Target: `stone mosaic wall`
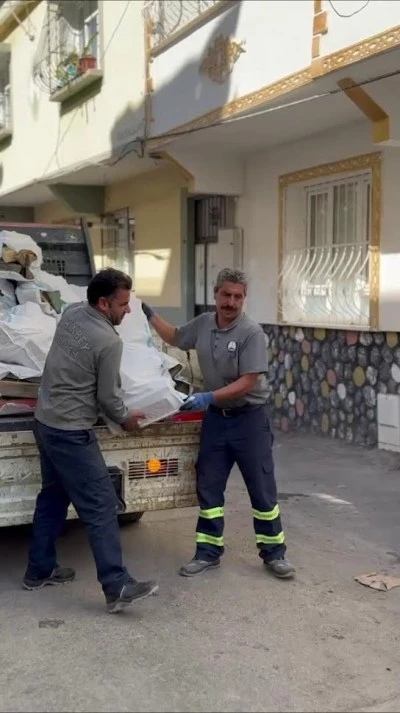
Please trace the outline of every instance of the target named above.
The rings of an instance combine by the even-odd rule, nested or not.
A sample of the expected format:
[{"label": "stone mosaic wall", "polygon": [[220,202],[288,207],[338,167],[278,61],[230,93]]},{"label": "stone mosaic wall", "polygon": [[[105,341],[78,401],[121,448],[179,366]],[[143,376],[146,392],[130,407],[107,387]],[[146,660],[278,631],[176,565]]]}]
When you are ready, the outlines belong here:
[{"label": "stone mosaic wall", "polygon": [[377,443],[377,393],[400,393],[400,335],[396,333],[375,333],[275,326],[265,325],[265,330],[269,359],[270,398],[273,414],[274,426],[284,431],[295,430],[305,430],[337,437],[348,442],[372,446]]}]

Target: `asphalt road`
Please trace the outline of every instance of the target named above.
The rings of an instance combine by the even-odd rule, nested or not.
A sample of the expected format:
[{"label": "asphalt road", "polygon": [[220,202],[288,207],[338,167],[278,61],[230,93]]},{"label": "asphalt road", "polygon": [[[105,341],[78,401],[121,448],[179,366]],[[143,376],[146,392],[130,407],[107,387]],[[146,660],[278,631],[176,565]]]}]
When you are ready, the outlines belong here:
[{"label": "asphalt road", "polygon": [[117,616],[106,615],[85,534],[79,524],[72,525],[60,541],[59,562],[77,567],[78,579],[72,584],[31,593],[20,590],[25,563],[28,530],[22,527],[0,531],[0,711],[312,711],[400,711],[400,588],[383,593],[362,586],[353,580],[359,574],[383,569],[400,577],[400,458],[316,438],[290,435],[279,437],[275,451],[282,513],[291,559],[299,571],[295,581],[277,581],[263,569],[254,547],[250,506],[240,476],[233,472],[228,488],[226,531],[227,549],[221,569],[189,580],[176,575],[180,564],[192,556],[196,510],[190,509],[147,514],[139,524],[123,528],[122,535],[126,561],[136,578],[158,578],[160,594],[134,606]]}]

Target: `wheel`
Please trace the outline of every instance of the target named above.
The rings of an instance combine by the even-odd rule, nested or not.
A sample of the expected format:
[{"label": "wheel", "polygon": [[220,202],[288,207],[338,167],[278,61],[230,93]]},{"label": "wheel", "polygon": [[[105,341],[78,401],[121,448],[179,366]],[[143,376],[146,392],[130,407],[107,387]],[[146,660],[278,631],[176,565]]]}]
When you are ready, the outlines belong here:
[{"label": "wheel", "polygon": [[120,525],[123,525],[136,523],[141,519],[144,514],[144,512],[133,512],[129,513],[125,513],[118,516],[119,521]]}]

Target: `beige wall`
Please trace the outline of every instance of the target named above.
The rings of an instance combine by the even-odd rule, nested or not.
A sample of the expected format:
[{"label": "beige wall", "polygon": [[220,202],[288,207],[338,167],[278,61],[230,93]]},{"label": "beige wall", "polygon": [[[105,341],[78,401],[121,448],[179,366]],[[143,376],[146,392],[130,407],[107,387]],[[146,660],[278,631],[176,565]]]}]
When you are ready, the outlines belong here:
[{"label": "beige wall", "polygon": [[148,300],[156,307],[167,307],[178,308],[182,306],[181,293],[182,243],[182,189],[186,187],[188,181],[176,167],[168,166],[132,179],[111,185],[106,188],[105,211],[109,212],[128,207],[135,222],[135,287],[138,295]]}]

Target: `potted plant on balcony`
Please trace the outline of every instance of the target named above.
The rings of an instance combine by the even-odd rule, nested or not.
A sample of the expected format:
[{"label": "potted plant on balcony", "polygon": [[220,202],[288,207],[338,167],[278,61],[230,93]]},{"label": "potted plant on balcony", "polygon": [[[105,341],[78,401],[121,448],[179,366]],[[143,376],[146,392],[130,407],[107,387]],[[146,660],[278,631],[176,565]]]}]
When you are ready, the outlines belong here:
[{"label": "potted plant on balcony", "polygon": [[79,57],[77,52],[73,51],[61,60],[57,66],[55,74],[57,81],[61,87],[76,77],[78,73]]},{"label": "potted plant on balcony", "polygon": [[79,74],[83,74],[91,69],[96,69],[97,63],[97,59],[92,50],[91,51],[91,47],[98,34],[97,31],[89,40],[84,48],[83,52],[79,59],[78,66],[78,70]]}]

